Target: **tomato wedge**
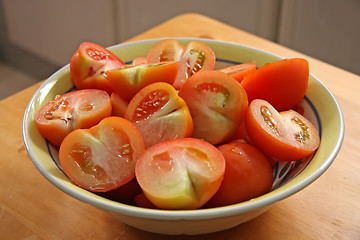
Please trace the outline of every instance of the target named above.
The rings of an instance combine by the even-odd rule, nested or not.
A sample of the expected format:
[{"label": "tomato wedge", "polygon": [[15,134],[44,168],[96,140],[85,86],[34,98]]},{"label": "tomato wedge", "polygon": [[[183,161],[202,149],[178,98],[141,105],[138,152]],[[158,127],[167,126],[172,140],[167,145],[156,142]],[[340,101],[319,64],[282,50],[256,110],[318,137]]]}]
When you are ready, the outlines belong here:
[{"label": "tomato wedge", "polygon": [[273,180],[273,172],[267,157],[262,152],[252,145],[239,141],[237,142],[229,143],[219,146],[218,148],[225,158],[226,164],[224,178],[220,187],[216,194],[205,204],[209,207],[216,207],[229,205],[243,202],[262,195],[271,191]]},{"label": "tomato wedge", "polygon": [[239,64],[227,67],[219,70],[220,71],[228,74],[234,78],[235,78],[240,84],[245,76],[246,75],[256,70],[256,64],[254,63],[241,63],[243,64]]},{"label": "tomato wedge", "polygon": [[149,51],[147,55],[147,62],[150,63],[155,63],[167,61],[180,61],[182,55],[184,50],[184,48],[177,40],[173,39],[166,39],[160,41],[153,46]]},{"label": "tomato wedge", "polygon": [[135,178],[135,167],[136,161],[144,150],[144,144],[141,135],[135,126],[129,121],[120,117],[109,117],[104,119],[97,125],[89,129],[78,129],[70,133],[63,141],[59,150],[59,158],[61,166],[66,175],[77,185],[90,191],[97,192],[104,192],[119,188]]},{"label": "tomato wedge", "polygon": [[162,82],[156,82],[145,87],[135,95],[133,99],[131,100],[125,113],[125,118],[129,120],[135,124],[143,136],[146,148],[166,140],[187,137],[191,137],[193,129],[193,124],[190,112],[184,100],[178,96],[177,92],[172,85]]},{"label": "tomato wedge", "polygon": [[72,78],[77,89],[86,89],[90,88],[101,89],[111,93],[112,89],[105,75],[105,72],[111,69],[115,69],[119,68],[125,64],[114,54],[105,48],[101,46],[94,43],[88,42],[84,42],[80,44],[78,49],[71,59],[70,64],[70,70]]},{"label": "tomato wedge", "polygon": [[193,75],[197,72],[201,70],[205,70],[207,69],[211,70],[215,67],[216,58],[214,53],[210,47],[203,43],[195,41],[189,43],[185,46],[183,54],[179,62],[179,69],[175,80],[173,85],[176,89],[180,89],[187,79]]},{"label": "tomato wedge", "polygon": [[251,102],[248,112],[245,118],[245,124],[248,135],[252,143],[270,157],[282,161],[290,161],[299,160],[312,154],[318,147],[320,143],[320,137],[315,127],[306,118],[295,111],[290,110],[279,113],[271,104],[263,100],[257,99]]},{"label": "tomato wedge", "polygon": [[106,72],[107,77],[111,86],[118,95],[126,101],[130,101],[131,99],[139,90],[148,85],[155,82],[166,82],[172,84],[175,79],[178,69],[178,62],[163,62],[159,63],[149,64],[145,64],[133,66],[126,65],[119,69],[113,70]]},{"label": "tomato wedge", "polygon": [[136,166],[136,175],[138,182],[147,198],[156,206],[163,209],[196,209],[204,205],[215,193],[220,187],[225,171],[225,160],[219,150],[212,145],[202,140],[191,138],[180,138],[182,139],[169,140],[150,147],[144,153],[138,160]]},{"label": "tomato wedge", "polygon": [[187,80],[179,92],[179,96],[183,98],[189,107],[194,124],[194,128],[193,137],[205,140],[213,144],[218,144],[227,141],[234,133],[240,124],[247,110],[248,104],[246,93],[240,84],[232,77],[225,73],[214,70],[204,70],[195,74]]},{"label": "tomato wedge", "polygon": [[90,89],[85,89],[83,90],[79,90],[67,93],[57,97],[43,106],[36,114],[35,119],[37,125],[40,132],[48,141],[58,147],[67,134],[76,129],[81,128],[89,128],[99,123],[102,119],[111,115],[112,108],[109,95],[104,90]]},{"label": "tomato wedge", "polygon": [[131,65],[135,66],[138,65],[147,64],[148,62],[146,57],[138,57],[136,58],[132,61]]},{"label": "tomato wedge", "polygon": [[307,90],[309,74],[309,68],[307,60],[300,58],[294,58],[292,59],[286,59],[266,64],[253,72],[246,75],[241,83],[247,93],[249,101],[250,102],[255,99],[262,99],[267,101],[279,111],[289,110],[299,104],[304,97]]}]

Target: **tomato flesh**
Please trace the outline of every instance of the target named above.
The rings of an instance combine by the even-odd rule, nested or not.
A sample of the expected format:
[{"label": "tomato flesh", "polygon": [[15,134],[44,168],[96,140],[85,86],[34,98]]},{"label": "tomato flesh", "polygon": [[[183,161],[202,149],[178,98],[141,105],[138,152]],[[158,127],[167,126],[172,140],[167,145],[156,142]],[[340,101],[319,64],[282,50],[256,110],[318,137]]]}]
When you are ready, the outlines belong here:
[{"label": "tomato flesh", "polygon": [[155,44],[149,51],[147,55],[147,62],[151,63],[155,63],[167,61],[180,61],[182,55],[184,50],[183,46],[176,40],[174,39],[165,39]]},{"label": "tomato flesh", "polygon": [[177,92],[169,83],[159,82],[148,85],[138,92],[130,102],[124,117],[134,123],[140,131],[144,139],[146,147],[148,147],[163,141],[177,138],[190,137],[193,131],[193,122],[188,107],[182,98],[178,96]]},{"label": "tomato flesh", "polygon": [[215,70],[204,70],[195,74],[187,80],[179,92],[179,96],[183,98],[187,104],[194,122],[194,126],[193,137],[205,140],[213,144],[218,144],[229,140],[240,124],[247,110],[248,104],[246,93],[239,83],[229,75]]},{"label": "tomato flesh", "polygon": [[256,64],[254,63],[241,63],[243,64],[239,64],[224,68],[218,70],[220,71],[228,74],[234,78],[239,82],[241,83],[244,77],[248,74],[256,70]]},{"label": "tomato flesh", "polygon": [[118,117],[108,117],[103,120],[97,125],[89,129],[78,129],[70,133],[63,141],[59,150],[59,157],[61,165],[66,175],[76,184],[88,190],[95,192],[105,192],[119,187],[131,181],[135,176],[135,165],[137,159],[144,150],[144,144],[141,136],[137,129],[132,123],[125,119]]},{"label": "tomato flesh", "polygon": [[111,115],[112,108],[109,95],[104,90],[88,89],[80,90],[67,93],[57,97],[46,104],[38,111],[35,117],[35,120],[39,130],[43,136],[49,140],[54,145],[59,146],[67,134],[76,129],[81,128],[89,128],[99,123],[102,119]]}]

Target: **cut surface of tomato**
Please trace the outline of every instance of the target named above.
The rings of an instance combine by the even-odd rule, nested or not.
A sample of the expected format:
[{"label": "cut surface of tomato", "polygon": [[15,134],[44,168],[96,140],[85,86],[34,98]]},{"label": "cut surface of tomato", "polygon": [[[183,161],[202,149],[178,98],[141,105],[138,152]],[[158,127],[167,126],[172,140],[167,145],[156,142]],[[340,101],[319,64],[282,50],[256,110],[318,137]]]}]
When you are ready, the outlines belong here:
[{"label": "cut surface of tomato", "polygon": [[225,170],[225,160],[219,150],[212,145],[202,140],[191,138],[180,138],[182,139],[169,140],[150,147],[144,153],[138,160],[136,166],[136,177],[147,198],[156,206],[163,209],[196,209],[202,206],[213,196],[220,186]]},{"label": "cut surface of tomato", "polygon": [[71,92],[58,96],[43,106],[37,113],[35,117],[36,123],[41,134],[53,144],[59,146],[66,135],[72,131],[79,128],[89,128],[99,123],[102,119],[111,115],[112,108],[110,98],[106,91],[94,89],[85,89]]},{"label": "cut surface of tomato", "polygon": [[205,140],[213,144],[218,144],[228,140],[234,133],[240,124],[247,110],[248,104],[246,93],[240,84],[233,78],[227,74],[214,70],[204,70],[195,74],[187,80],[179,92],[179,96],[183,98],[189,107],[191,115],[193,119],[194,125],[193,137]]},{"label": "cut surface of tomato", "polygon": [[262,195],[271,191],[273,179],[273,172],[267,157],[262,152],[252,145],[239,141],[237,142],[229,143],[219,146],[218,148],[225,158],[226,163],[224,179],[218,191],[206,204],[209,207],[216,207],[229,205],[243,202]]},{"label": "cut surface of tomato", "polygon": [[119,188],[135,178],[135,167],[136,161],[144,150],[144,144],[141,135],[135,126],[129,121],[120,117],[109,117],[104,119],[97,125],[89,129],[78,129],[70,133],[63,141],[59,150],[59,158],[61,166],[66,175],[77,185],[90,191],[97,192],[104,192]]},{"label": "cut surface of tomato", "polygon": [[256,70],[256,64],[254,63],[241,63],[243,64],[239,64],[224,68],[218,70],[220,71],[228,74],[232,77],[236,79],[240,84],[245,76],[246,75]]},{"label": "cut surface of tomato", "polygon": [[148,85],[138,92],[130,102],[125,114],[125,118],[129,120],[135,124],[143,136],[146,147],[148,147],[166,140],[187,137],[191,137],[193,129],[193,124],[190,112],[184,100],[178,96],[177,92],[172,85],[163,82],[159,82]]},{"label": "cut surface of tomato", "polygon": [[180,61],[182,55],[184,50],[184,48],[177,40],[173,39],[166,39],[161,41],[160,41],[153,46],[149,51],[147,55],[147,62],[150,63],[155,63],[167,61]]},{"label": "cut surface of tomato", "polygon": [[294,58],[292,59],[286,59],[266,64],[253,72],[246,75],[241,83],[247,93],[249,101],[250,102],[255,99],[262,99],[267,101],[279,111],[288,110],[299,104],[304,97],[307,90],[309,74],[309,68],[307,60],[300,58]]},{"label": "cut surface of tomato", "polygon": [[315,127],[306,118],[295,111],[291,110],[285,111],[279,113],[271,104],[263,100],[257,99],[251,102],[248,112],[245,118],[245,124],[248,135],[252,143],[270,157],[282,161],[290,161],[299,160],[312,154],[318,147],[320,143],[320,137]]},{"label": "cut surface of tomato", "polygon": [[194,41],[189,43],[185,46],[183,54],[179,62],[179,69],[175,80],[173,85],[176,89],[180,89],[186,81],[186,80],[197,72],[201,70],[207,70],[205,69],[212,70],[215,65],[216,59],[215,55],[211,48],[200,42]]},{"label": "cut surface of tomato", "polygon": [[136,93],[144,87],[152,83],[157,82],[166,82],[172,84],[175,79],[178,69],[178,62],[163,62],[159,63],[149,64],[144,64],[136,66],[132,66],[126,65],[121,68],[114,70],[106,72],[107,77],[111,86],[118,95],[126,101],[130,101],[134,97]]},{"label": "cut surface of tomato", "polygon": [[70,72],[75,85],[77,89],[86,89],[88,88],[101,89],[111,93],[112,89],[105,75],[105,72],[111,69],[115,69],[119,68],[125,64],[114,54],[105,48],[101,46],[94,43],[88,42],[84,42],[80,44],[78,49],[72,57],[70,63]]}]

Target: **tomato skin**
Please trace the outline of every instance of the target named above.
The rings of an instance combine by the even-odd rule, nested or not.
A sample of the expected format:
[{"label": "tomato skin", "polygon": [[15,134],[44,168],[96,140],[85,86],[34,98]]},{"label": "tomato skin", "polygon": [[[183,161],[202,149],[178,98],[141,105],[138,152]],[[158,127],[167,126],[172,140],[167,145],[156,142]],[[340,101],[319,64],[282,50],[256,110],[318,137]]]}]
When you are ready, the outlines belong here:
[{"label": "tomato skin", "polygon": [[271,104],[263,100],[257,99],[251,102],[248,112],[245,118],[245,124],[248,135],[252,143],[268,156],[276,160],[283,161],[290,161],[299,160],[312,154],[318,147],[320,143],[320,138],[316,129],[307,119],[298,113],[292,110],[284,111],[279,113]]},{"label": "tomato skin", "polygon": [[126,203],[132,201],[135,197],[141,193],[142,193],[142,191],[138,183],[137,182],[136,178],[133,178],[132,180],[120,187],[116,189],[101,193],[102,196],[108,199],[119,202]]},{"label": "tomato skin", "polygon": [[112,116],[115,116],[124,117],[125,112],[128,106],[128,102],[121,98],[116,92],[112,92],[110,98],[112,106]]},{"label": "tomato skin", "polygon": [[179,69],[175,80],[173,85],[176,89],[180,89],[187,80],[189,78],[197,72],[201,70],[212,70],[215,66],[216,58],[214,53],[211,48],[200,42],[194,41],[189,43],[185,46],[183,54],[179,62]]},{"label": "tomato skin", "polygon": [[102,119],[111,115],[112,108],[109,95],[104,90],[90,89],[84,89],[71,92],[58,96],[53,100],[44,105],[41,109],[39,109],[35,117],[35,121],[41,134],[51,143],[56,146],[60,146],[63,139],[73,130],[81,128],[89,128],[99,123]]},{"label": "tomato skin", "polygon": [[160,41],[153,46],[149,51],[147,55],[147,62],[150,63],[155,63],[167,61],[180,61],[182,55],[184,50],[184,48],[177,40],[173,39],[166,39],[161,41]]},{"label": "tomato skin", "polygon": [[229,205],[243,202],[262,195],[271,191],[273,180],[273,172],[266,156],[259,150],[255,147],[244,142],[232,142],[234,143],[229,143],[219,146],[218,148],[225,158],[226,164],[224,179],[217,193],[207,202],[206,206],[211,207],[216,207]]},{"label": "tomato skin", "polygon": [[262,99],[267,101],[279,111],[288,110],[300,103],[300,102],[304,97],[307,90],[309,74],[309,65],[306,59],[298,58],[294,58],[292,59],[286,59],[266,64],[255,71],[246,75],[241,83],[247,93],[250,102],[255,99]]},{"label": "tomato skin", "polygon": [[193,137],[206,140],[212,144],[219,144],[229,140],[239,126],[244,117],[248,107],[248,103],[246,93],[240,84],[232,77],[225,73],[214,70],[203,70],[190,77],[179,91],[179,96],[183,98],[189,107],[191,115],[193,119],[194,125]]},{"label": "tomato skin", "polygon": [[131,121],[137,126],[143,137],[146,148],[166,140],[188,137],[192,136],[193,128],[193,121],[188,107],[183,99],[178,96],[177,92],[173,86],[164,82],[158,82],[149,85],[140,90],[131,100],[125,113],[125,118]]},{"label": "tomato skin", "polygon": [[138,57],[136,58],[132,61],[131,65],[135,66],[138,65],[147,64],[148,62],[146,57]]},{"label": "tomato skin", "polygon": [[213,196],[220,186],[225,170],[225,162],[224,158],[218,149],[205,141],[192,138],[180,138],[182,139],[169,140],[150,147],[144,153],[138,160],[136,164],[136,177],[145,195],[153,204],[162,209],[196,209],[202,206]]},{"label": "tomato skin", "polygon": [[254,63],[241,63],[243,64],[239,64],[224,68],[218,70],[220,71],[228,74],[234,78],[235,78],[240,84],[245,76],[246,75],[255,71],[256,69],[256,64]]},{"label": "tomato skin", "polygon": [[135,66],[125,66],[121,68],[114,70],[106,72],[107,77],[111,86],[118,95],[126,101],[130,101],[135,95],[139,91],[144,87],[152,83],[157,82],[166,82],[172,84],[176,76],[178,69],[178,62],[162,62],[160,63],[150,64],[146,64]]},{"label": "tomato skin", "polygon": [[95,192],[105,192],[116,189],[124,185],[135,178],[135,165],[137,160],[145,148],[141,135],[135,126],[129,121],[120,117],[107,117],[101,121],[98,125],[94,126],[89,129],[79,129],[75,130],[66,136],[60,146],[59,153],[59,158],[61,166],[66,175],[71,179],[73,183],[87,190]]},{"label": "tomato skin", "polygon": [[104,90],[110,93],[113,91],[104,73],[111,69],[115,69],[119,68],[125,64],[114,54],[105,48],[101,46],[94,43],[88,42],[84,42],[80,44],[78,49],[72,57],[70,61],[70,72],[75,85],[77,89],[86,89],[91,88]]}]

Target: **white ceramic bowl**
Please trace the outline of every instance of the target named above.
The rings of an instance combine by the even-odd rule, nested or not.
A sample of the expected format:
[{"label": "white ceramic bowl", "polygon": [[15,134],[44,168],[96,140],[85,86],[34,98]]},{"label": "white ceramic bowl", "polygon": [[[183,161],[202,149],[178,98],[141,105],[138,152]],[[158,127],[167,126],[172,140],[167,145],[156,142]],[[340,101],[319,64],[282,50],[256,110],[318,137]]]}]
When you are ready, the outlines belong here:
[{"label": "white ceramic bowl", "polygon": [[[95,206],[115,215],[125,223],[134,227],[147,231],[166,234],[203,234],[227,229],[254,218],[266,211],[272,204],[296,193],[314,181],[331,165],[341,146],[344,134],[344,122],[341,110],[335,98],[325,85],[318,79],[310,73],[308,90],[304,101],[305,113],[319,130],[321,138],[321,145],[313,157],[291,167],[285,178],[279,174],[284,166],[278,165],[274,172],[276,173],[276,182],[273,190],[269,193],[254,199],[241,203],[224,207],[206,209],[174,211],[147,209],[124,204],[109,200],[75,186],[63,173],[58,162],[57,150],[50,146],[38,131],[34,121],[34,117],[38,109],[57,95],[65,93],[74,87],[69,72],[69,64],[59,70],[43,83],[31,99],[25,111],[23,122],[23,140],[29,156],[40,172],[53,184],[67,194],[84,202]],[[255,62],[259,67],[269,62],[280,60],[281,57],[253,48],[233,43],[213,40],[200,39],[178,38],[177,40],[183,44],[194,40],[203,42],[212,48],[216,55],[218,68],[226,65],[244,62]],[[116,45],[109,48],[125,62],[129,62],[136,57],[145,56],[150,48],[161,39],[153,39]]]}]

